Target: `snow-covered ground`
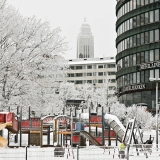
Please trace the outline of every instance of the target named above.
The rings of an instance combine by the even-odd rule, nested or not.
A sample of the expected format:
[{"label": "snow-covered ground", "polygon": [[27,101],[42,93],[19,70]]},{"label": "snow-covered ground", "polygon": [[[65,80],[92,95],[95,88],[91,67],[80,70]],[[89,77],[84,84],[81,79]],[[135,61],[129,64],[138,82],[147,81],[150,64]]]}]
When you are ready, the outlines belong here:
[{"label": "snow-covered ground", "polygon": [[[111,147],[110,149],[97,147],[95,146],[87,146],[89,147],[78,148],[80,149],[74,148],[65,148],[65,150],[64,157],[55,157],[54,154],[54,147],[44,148],[37,147],[21,148],[1,148],[0,151],[0,160],[47,160],[62,160],[66,159],[71,160],[75,159],[76,160],[105,160],[103,159],[111,160],[115,159],[116,160],[121,159],[119,154],[119,150],[118,147]],[[130,150],[129,156],[129,160],[143,160],[147,158],[149,160],[159,160],[160,158],[160,147],[158,151],[157,152],[156,148],[152,148],[152,152],[148,151],[140,151],[140,148],[137,153],[136,148],[137,147],[131,147]],[[125,152],[125,157],[126,155],[126,150]]]}]

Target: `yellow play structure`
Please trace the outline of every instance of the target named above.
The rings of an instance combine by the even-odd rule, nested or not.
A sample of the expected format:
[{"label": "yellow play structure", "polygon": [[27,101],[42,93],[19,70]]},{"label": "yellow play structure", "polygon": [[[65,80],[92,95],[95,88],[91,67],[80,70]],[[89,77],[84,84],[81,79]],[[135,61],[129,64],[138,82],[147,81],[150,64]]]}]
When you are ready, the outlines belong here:
[{"label": "yellow play structure", "polygon": [[[7,147],[8,143],[8,140],[5,138],[0,136],[0,147]],[[4,124],[0,124],[0,130],[2,130],[6,127],[7,123],[2,123]]]}]

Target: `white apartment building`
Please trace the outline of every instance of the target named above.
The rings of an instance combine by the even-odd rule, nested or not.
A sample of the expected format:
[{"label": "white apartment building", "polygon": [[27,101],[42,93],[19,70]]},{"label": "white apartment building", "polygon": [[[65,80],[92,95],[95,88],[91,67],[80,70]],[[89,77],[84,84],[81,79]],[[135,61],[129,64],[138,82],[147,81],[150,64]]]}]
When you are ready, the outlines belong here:
[{"label": "white apartment building", "polygon": [[87,83],[93,84],[94,86],[98,87],[103,86],[103,85],[106,81],[106,79],[110,79],[111,81],[110,86],[112,87],[116,87],[116,68],[115,57],[104,57],[102,58],[88,58],[74,59],[70,59],[68,60],[68,64],[70,69],[67,72],[67,77],[63,78],[68,82],[72,82],[76,85],[81,85]]}]

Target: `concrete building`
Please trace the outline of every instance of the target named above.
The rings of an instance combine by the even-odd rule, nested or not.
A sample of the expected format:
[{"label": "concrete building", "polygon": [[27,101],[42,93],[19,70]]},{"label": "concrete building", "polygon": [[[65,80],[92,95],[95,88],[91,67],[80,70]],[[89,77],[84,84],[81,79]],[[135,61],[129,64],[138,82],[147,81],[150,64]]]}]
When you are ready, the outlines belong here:
[{"label": "concrete building", "polygon": [[117,0],[116,11],[117,19],[116,26],[117,36],[116,40],[117,54],[116,58],[117,70],[116,77],[119,95],[120,102],[125,104],[126,106],[130,106],[131,104],[144,103],[148,103],[148,109],[154,112],[156,107],[156,82],[150,82],[149,77],[158,78],[160,77],[160,42],[160,0]]},{"label": "concrete building", "polygon": [[68,76],[64,79],[68,82],[72,82],[76,85],[81,85],[87,83],[93,84],[94,86],[98,87],[103,86],[104,82],[105,84],[106,79],[110,79],[112,83],[110,84],[111,86],[109,87],[116,87],[116,80],[115,82],[116,74],[115,76],[116,72],[115,58],[113,57],[105,57],[101,58],[90,58],[72,59],[68,60],[68,64],[70,67],[70,69],[68,71]]},{"label": "concrete building", "polygon": [[93,58],[94,56],[94,37],[92,35],[91,28],[89,24],[87,22],[86,24],[86,19],[85,19],[83,24],[82,25],[80,29],[80,32],[77,38],[77,58]]}]

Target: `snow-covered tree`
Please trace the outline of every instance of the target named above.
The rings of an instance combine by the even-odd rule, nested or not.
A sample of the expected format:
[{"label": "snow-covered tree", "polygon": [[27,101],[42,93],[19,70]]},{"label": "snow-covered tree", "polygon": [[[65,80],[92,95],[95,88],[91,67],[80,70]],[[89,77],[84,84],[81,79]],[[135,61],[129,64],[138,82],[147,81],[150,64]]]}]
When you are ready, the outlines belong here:
[{"label": "snow-covered tree", "polygon": [[107,113],[109,112],[109,108],[112,104],[117,102],[117,98],[114,93],[115,91],[115,87],[112,87],[111,83],[113,83],[108,79],[106,78],[105,82],[102,87],[97,87],[94,92],[94,101],[95,101],[100,104],[100,105],[104,107],[104,112],[108,112]]},{"label": "snow-covered tree", "polygon": [[57,73],[59,74],[67,68],[63,60],[61,61],[56,59],[55,56],[62,57],[61,55],[67,50],[67,44],[64,38],[60,37],[60,30],[59,28],[52,30],[50,27],[48,22],[42,22],[41,20],[37,20],[35,17],[29,18],[25,18],[19,15],[19,13],[11,6],[7,5],[6,0],[0,0],[0,36],[0,110],[6,110],[8,106],[15,107],[19,105],[25,107],[33,105],[40,106],[41,100],[43,100],[41,95],[54,92],[51,82],[55,81],[57,77]]}]

